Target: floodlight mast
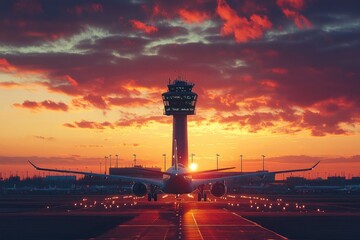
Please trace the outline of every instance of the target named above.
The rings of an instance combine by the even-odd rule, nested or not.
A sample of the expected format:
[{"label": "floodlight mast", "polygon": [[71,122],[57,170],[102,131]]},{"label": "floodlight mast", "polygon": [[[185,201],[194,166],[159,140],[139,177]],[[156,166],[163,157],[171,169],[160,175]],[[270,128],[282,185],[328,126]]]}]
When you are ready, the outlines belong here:
[{"label": "floodlight mast", "polygon": [[[198,95],[192,91],[194,84],[178,78],[176,80],[172,81],[169,80],[168,91],[162,94],[163,101],[164,105],[164,115],[173,115],[173,138],[172,155],[174,156],[175,147],[174,143],[176,139],[177,145],[178,161],[185,166],[188,166],[188,146],[187,123],[187,115],[194,115]],[[174,163],[172,161],[172,166]]]}]

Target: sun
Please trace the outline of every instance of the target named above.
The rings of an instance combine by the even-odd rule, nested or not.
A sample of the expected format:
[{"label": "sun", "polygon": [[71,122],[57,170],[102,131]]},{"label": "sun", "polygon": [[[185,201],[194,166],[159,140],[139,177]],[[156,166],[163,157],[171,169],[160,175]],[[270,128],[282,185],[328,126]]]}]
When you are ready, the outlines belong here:
[{"label": "sun", "polygon": [[198,168],[198,164],[196,163],[191,163],[189,166],[190,171],[196,171]]}]

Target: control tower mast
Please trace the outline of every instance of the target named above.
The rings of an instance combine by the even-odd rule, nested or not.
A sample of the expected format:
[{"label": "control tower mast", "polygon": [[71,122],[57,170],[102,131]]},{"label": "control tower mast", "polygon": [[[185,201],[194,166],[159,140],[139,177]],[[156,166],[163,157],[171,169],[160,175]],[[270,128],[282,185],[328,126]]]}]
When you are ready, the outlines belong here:
[{"label": "control tower mast", "polygon": [[[174,156],[175,150],[174,141],[176,138],[177,145],[178,161],[182,164],[187,167],[188,165],[188,148],[187,125],[187,115],[195,115],[195,107],[198,95],[191,91],[195,84],[182,80],[177,79],[173,81],[169,80],[168,91],[162,94],[163,101],[164,105],[164,115],[173,115],[173,127],[172,156]],[[174,163],[174,157],[172,157],[172,166]]]}]

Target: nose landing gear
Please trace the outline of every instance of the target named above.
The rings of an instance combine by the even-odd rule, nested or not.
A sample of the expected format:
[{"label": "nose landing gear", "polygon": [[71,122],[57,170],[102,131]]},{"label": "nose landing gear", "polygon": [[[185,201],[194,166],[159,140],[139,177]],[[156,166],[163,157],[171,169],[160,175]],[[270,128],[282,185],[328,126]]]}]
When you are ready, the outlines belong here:
[{"label": "nose landing gear", "polygon": [[199,190],[198,197],[198,201],[201,201],[203,199],[205,201],[207,201],[207,195],[208,194],[204,193],[205,186],[203,185],[202,185],[198,187],[198,192]]}]

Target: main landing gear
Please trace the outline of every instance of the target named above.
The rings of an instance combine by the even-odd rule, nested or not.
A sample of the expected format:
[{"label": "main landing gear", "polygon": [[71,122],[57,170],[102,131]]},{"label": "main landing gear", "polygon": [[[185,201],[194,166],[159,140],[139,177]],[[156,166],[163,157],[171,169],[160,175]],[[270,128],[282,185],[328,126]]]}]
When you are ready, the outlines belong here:
[{"label": "main landing gear", "polygon": [[150,190],[148,194],[148,201],[151,201],[152,198],[154,201],[157,201],[158,197],[157,199],[157,188],[156,186],[150,185]]},{"label": "main landing gear", "polygon": [[157,201],[157,193],[148,193],[148,201],[151,201],[152,198],[154,201]]}]

